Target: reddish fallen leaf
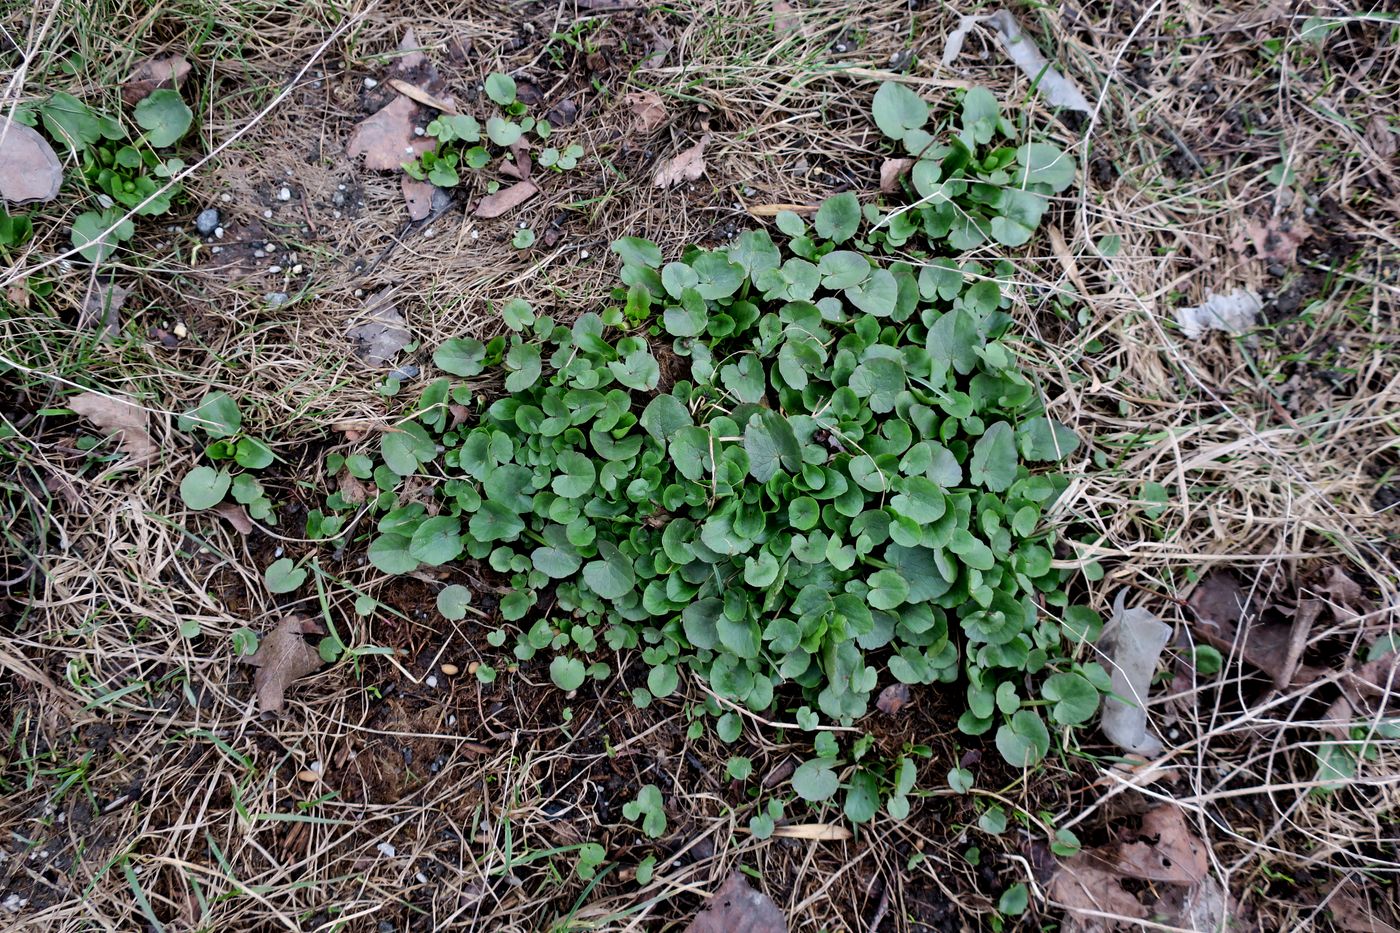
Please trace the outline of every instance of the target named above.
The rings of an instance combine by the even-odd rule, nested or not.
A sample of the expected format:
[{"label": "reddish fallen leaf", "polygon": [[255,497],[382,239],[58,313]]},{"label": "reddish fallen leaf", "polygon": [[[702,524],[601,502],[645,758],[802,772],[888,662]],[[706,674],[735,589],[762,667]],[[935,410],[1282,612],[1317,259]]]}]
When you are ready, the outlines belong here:
[{"label": "reddish fallen leaf", "polygon": [[521,181],[515,184],[482,198],[472,215],[479,218],[495,218],[517,207],[539,192],[539,188],[531,181]]},{"label": "reddish fallen leaf", "polygon": [[279,712],[284,708],[285,691],[295,680],[319,671],[323,664],[317,649],[303,638],[304,634],[321,634],[315,623],[296,616],[287,616],[282,619],[274,630],[263,637],[257,652],[241,660],[258,668],[253,679],[260,712]]},{"label": "reddish fallen leaf", "polygon": [[635,129],[643,133],[649,133],[663,125],[668,120],[668,111],[661,96],[653,91],[639,91],[626,94],[622,99],[622,103],[630,109]]},{"label": "reddish fallen leaf", "polygon": [[404,96],[397,96],[383,108],[357,125],[346,147],[347,153],[352,159],[364,154],[366,168],[374,170],[396,170],[434,146],[435,140],[426,136],[415,136],[414,131],[417,121],[418,107],[414,101]]},{"label": "reddish fallen leaf", "polygon": [[122,90],[123,101],[129,106],[135,105],[158,89],[171,88],[178,88],[191,70],[191,64],[182,56],[174,55],[164,57],[147,59],[139,63],[124,83]]},{"label": "reddish fallen leaf", "polygon": [[705,174],[706,168],[704,157],[705,148],[711,138],[711,134],[706,133],[694,144],[663,164],[657,171],[654,178],[655,186],[664,189],[672,187],[685,181],[697,180]]},{"label": "reddish fallen leaf", "polygon": [[910,694],[908,686],[902,683],[893,683],[882,690],[877,700],[877,709],[889,715],[895,715],[909,702]]},{"label": "reddish fallen leaf", "polygon": [[52,147],[36,130],[7,118],[0,119],[0,199],[15,204],[50,201],[57,195],[63,179],[62,165]]},{"label": "reddish fallen leaf", "polygon": [[915,161],[911,158],[885,159],[880,168],[879,190],[883,193],[893,193],[899,189],[899,179],[912,168]]},{"label": "reddish fallen leaf", "polygon": [[133,463],[143,463],[155,456],[157,449],[148,431],[149,416],[146,410],[123,398],[91,392],[84,392],[67,400],[67,406],[109,435],[119,435],[119,444],[129,455]]},{"label": "reddish fallen leaf", "polygon": [[787,933],[787,923],[782,913],[767,895],[753,889],[741,872],[735,871],[730,874],[721,888],[712,895],[707,906],[696,914],[683,933]]},{"label": "reddish fallen leaf", "polygon": [[212,511],[224,518],[238,532],[243,535],[249,535],[253,529],[252,522],[243,506],[233,502],[224,501],[215,506]]},{"label": "reddish fallen leaf", "polygon": [[418,221],[426,219],[431,214],[434,187],[431,183],[415,180],[406,174],[401,177],[401,187],[407,209],[411,220]]}]

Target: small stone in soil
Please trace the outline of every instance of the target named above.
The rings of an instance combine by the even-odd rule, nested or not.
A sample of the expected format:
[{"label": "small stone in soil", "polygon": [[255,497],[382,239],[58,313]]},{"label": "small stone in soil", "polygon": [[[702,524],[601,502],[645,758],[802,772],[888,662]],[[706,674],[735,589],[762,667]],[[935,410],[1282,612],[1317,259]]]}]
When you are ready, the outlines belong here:
[{"label": "small stone in soil", "polygon": [[224,193],[219,196],[222,203],[229,203],[232,201],[232,197],[229,193]]},{"label": "small stone in soil", "polygon": [[175,336],[182,339],[188,335],[188,330],[186,326],[183,322],[177,322],[174,326],[172,330]]},{"label": "small stone in soil", "polygon": [[438,684],[437,676],[433,675],[429,675],[425,681],[426,685],[430,688],[436,688]]},{"label": "small stone in soil", "polygon": [[285,202],[291,200],[291,191],[285,186],[280,189],[277,196],[279,200]]},{"label": "small stone in soil", "polygon": [[224,228],[221,226],[215,228],[214,234],[216,238],[222,239],[225,233]]},{"label": "small stone in soil", "polygon": [[197,231],[204,236],[210,236],[219,228],[220,212],[215,208],[207,208],[198,213],[195,223]]},{"label": "small stone in soil", "polygon": [[372,89],[377,86],[378,83],[376,79],[370,77],[366,77],[363,82],[366,89]]},{"label": "small stone in soil", "polygon": [[314,771],[307,769],[299,772],[298,776],[299,780],[309,783],[313,783],[319,780],[319,775]]},{"label": "small stone in soil", "polygon": [[420,370],[418,366],[411,364],[404,364],[393,371],[389,374],[389,378],[397,379],[401,382],[418,377]]},{"label": "small stone in soil", "polygon": [[396,848],[391,844],[387,842],[379,842],[376,847],[379,852],[386,857],[391,858],[395,857],[397,853]]},{"label": "small stone in soil", "polygon": [[440,665],[440,669],[443,674],[447,676],[451,676],[455,675],[459,672],[459,668],[455,665],[450,663],[445,663]]},{"label": "small stone in soil", "polygon": [[289,295],[284,292],[272,292],[265,295],[265,301],[268,306],[273,308],[278,307],[286,303],[289,299]]},{"label": "small stone in soil", "polygon": [[266,219],[270,219],[273,215],[272,209],[265,209],[262,216]]},{"label": "small stone in soil", "polygon": [[300,264],[295,264],[291,270],[292,274],[296,275],[300,275],[303,271],[303,266]]}]

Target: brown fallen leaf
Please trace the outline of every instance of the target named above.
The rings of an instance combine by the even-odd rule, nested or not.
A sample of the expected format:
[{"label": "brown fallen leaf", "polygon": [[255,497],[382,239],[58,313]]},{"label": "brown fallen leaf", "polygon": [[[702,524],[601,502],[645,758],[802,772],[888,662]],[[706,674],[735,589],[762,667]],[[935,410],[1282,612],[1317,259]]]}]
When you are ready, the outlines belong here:
[{"label": "brown fallen leaf", "polygon": [[1149,916],[1147,909],[1122,885],[1122,877],[1092,860],[1086,853],[1080,853],[1061,863],[1060,867],[1047,886],[1047,893],[1050,900],[1067,911],[1065,930],[1073,931],[1102,931],[1111,929],[1106,920],[1094,915],[1105,914],[1131,919],[1144,920]]},{"label": "brown fallen leaf", "polygon": [[848,827],[831,824],[796,824],[775,827],[772,833],[774,837],[822,841],[845,841],[853,838],[853,833]]},{"label": "brown fallen leaf", "polygon": [[517,207],[540,191],[535,183],[528,181],[522,181],[482,198],[472,215],[479,218],[495,218]]},{"label": "brown fallen leaf", "polygon": [[362,480],[350,473],[348,469],[342,469],[337,478],[337,487],[342,499],[351,504],[362,504],[370,498],[371,492],[370,487]]},{"label": "brown fallen leaf", "polygon": [[425,219],[431,214],[433,197],[434,185],[428,182],[416,180],[405,174],[401,178],[401,188],[410,219],[414,221],[420,221]]},{"label": "brown fallen leaf", "polygon": [[112,395],[106,395],[88,391],[67,400],[67,406],[109,435],[120,435],[119,444],[129,455],[133,463],[143,463],[154,457],[157,449],[148,431],[149,415],[145,409],[128,400]]},{"label": "brown fallen leaf", "polygon": [[1248,663],[1271,676],[1281,689],[1291,683],[1310,682],[1317,678],[1319,670],[1298,664],[1307,635],[1306,626],[1300,626],[1296,617],[1294,625],[1260,622],[1245,590],[1229,572],[1213,571],[1199,582],[1187,600],[1195,619],[1193,630],[1198,637],[1227,655],[1237,653]]},{"label": "brown fallen leaf", "polygon": [[356,319],[361,321],[348,328],[347,335],[356,345],[356,353],[372,365],[379,366],[388,363],[410,342],[411,337],[404,318],[394,302],[392,289],[386,288],[366,298],[363,314]]},{"label": "brown fallen leaf", "polygon": [[238,532],[243,535],[249,535],[253,529],[252,523],[244,507],[236,503],[225,501],[215,506],[212,511],[223,518]]},{"label": "brown fallen leaf", "polygon": [[792,5],[784,0],[773,0],[772,6],[774,34],[780,39],[801,30],[802,22],[801,16]]},{"label": "brown fallen leaf", "polygon": [[1361,897],[1347,893],[1337,893],[1328,900],[1326,906],[1338,928],[1346,933],[1400,933],[1400,929],[1376,915],[1376,911]]},{"label": "brown fallen leaf", "polygon": [[287,616],[282,619],[274,630],[263,637],[257,652],[241,660],[258,668],[253,678],[260,712],[281,712],[284,706],[285,690],[296,680],[319,671],[323,664],[317,649],[303,638],[304,634],[322,634],[315,622],[296,616]]},{"label": "brown fallen leaf", "polygon": [[889,715],[896,715],[909,702],[910,694],[908,686],[902,683],[893,683],[883,689],[877,700],[877,709]]},{"label": "brown fallen leaf", "polygon": [[1382,159],[1386,161],[1396,154],[1398,146],[1396,132],[1390,128],[1390,124],[1384,115],[1377,113],[1371,117],[1364,136]]},{"label": "brown fallen leaf", "polygon": [[1206,877],[1209,867],[1205,846],[1187,824],[1180,807],[1168,804],[1154,808],[1143,816],[1139,841],[1113,844],[1093,851],[1093,856],[1121,875],[1141,880],[1194,885]]},{"label": "brown fallen leaf", "polygon": [[742,872],[734,871],[711,897],[705,908],[698,912],[683,933],[787,933],[788,926],[782,913],[767,895],[752,889]]},{"label": "brown fallen leaf", "polygon": [[15,121],[8,116],[0,121],[0,199],[15,204],[50,201],[57,195],[63,180],[63,168],[52,146],[35,130]]},{"label": "brown fallen leaf", "polygon": [[176,55],[157,58],[150,58],[140,62],[124,83],[122,90],[123,101],[129,106],[135,105],[156,90],[166,88],[178,88],[191,70],[191,65],[184,57]]},{"label": "brown fallen leaf", "polygon": [[1283,216],[1275,216],[1263,221],[1253,218],[1246,219],[1245,232],[1253,245],[1257,256],[1268,261],[1290,264],[1295,261],[1298,248],[1311,236],[1312,230],[1302,219]]},{"label": "brown fallen leaf", "polygon": [[665,189],[670,188],[685,181],[697,180],[705,174],[706,168],[704,157],[704,150],[711,138],[711,133],[705,133],[697,142],[661,165],[654,177],[654,186]]},{"label": "brown fallen leaf", "polygon": [[663,125],[668,120],[668,111],[661,96],[653,91],[636,91],[624,95],[621,102],[630,109],[634,127],[638,132],[649,133]]},{"label": "brown fallen leaf", "polygon": [[899,190],[899,179],[913,167],[914,162],[913,158],[893,158],[884,160],[881,165],[880,172],[879,189],[881,193],[893,193]]},{"label": "brown fallen leaf", "polygon": [[414,135],[418,111],[417,104],[406,96],[396,96],[391,102],[357,125],[346,147],[347,155],[353,158],[364,155],[366,168],[374,170],[395,170],[433,147],[436,143],[431,137]]}]

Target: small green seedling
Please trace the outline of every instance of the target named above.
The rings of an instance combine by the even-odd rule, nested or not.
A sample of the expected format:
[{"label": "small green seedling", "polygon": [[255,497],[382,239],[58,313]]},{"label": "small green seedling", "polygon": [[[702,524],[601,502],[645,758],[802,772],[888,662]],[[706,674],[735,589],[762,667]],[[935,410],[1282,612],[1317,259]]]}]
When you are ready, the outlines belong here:
[{"label": "small green seedling", "polygon": [[651,838],[660,838],[665,832],[667,824],[661,792],[655,784],[647,784],[641,788],[636,799],[624,804],[623,809],[624,817],[629,820],[642,819],[642,830]]}]

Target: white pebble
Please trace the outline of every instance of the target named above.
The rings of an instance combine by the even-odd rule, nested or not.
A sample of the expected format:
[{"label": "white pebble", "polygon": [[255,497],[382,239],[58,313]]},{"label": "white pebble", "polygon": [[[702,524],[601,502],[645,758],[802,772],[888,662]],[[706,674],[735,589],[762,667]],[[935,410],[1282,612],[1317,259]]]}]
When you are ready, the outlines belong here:
[{"label": "white pebble", "polygon": [[218,254],[222,252],[223,247],[215,245],[211,249],[211,253]]},{"label": "white pebble", "polygon": [[342,215],[341,211],[336,210],[332,212],[335,219],[341,219]]},{"label": "white pebble", "polygon": [[301,264],[297,264],[292,267],[291,272],[294,275],[298,275],[302,274],[303,270],[303,266]]},{"label": "white pebble", "polygon": [[275,246],[270,242],[266,242],[263,247],[264,251],[270,255],[275,252]]},{"label": "white pebble", "polygon": [[450,714],[448,720],[448,724],[451,726],[455,726],[457,722],[457,718],[455,714]]},{"label": "white pebble", "polygon": [[470,238],[475,241],[479,235],[478,231],[472,230],[470,233]]},{"label": "white pebble", "polygon": [[215,237],[220,239],[224,237],[225,232],[223,227],[220,226],[215,229],[214,233]]},{"label": "white pebble", "polygon": [[324,769],[323,761],[317,760],[311,763],[308,769],[318,774],[323,773]]},{"label": "white pebble", "polygon": [[337,185],[339,191],[343,191],[347,190],[346,185],[342,184]]},{"label": "white pebble", "polygon": [[263,213],[263,217],[270,219],[273,215],[273,211],[270,209],[265,209]]},{"label": "white pebble", "polygon": [[285,168],[285,172],[288,177],[292,177],[294,173],[291,168]]},{"label": "white pebble", "polygon": [[405,154],[410,156],[414,155],[414,150],[412,146],[405,146]]},{"label": "white pebble", "polygon": [[369,77],[366,77],[363,82],[366,89],[371,89],[377,86],[378,83],[377,80]]},{"label": "white pebble", "polygon": [[256,249],[254,253],[255,258],[264,258],[266,254],[260,249]]},{"label": "white pebble", "polygon": [[518,229],[526,229],[527,225],[526,221],[521,220],[518,224]]},{"label": "white pebble", "polygon": [[269,273],[278,273],[282,271],[282,267],[278,265],[273,265],[268,268]]},{"label": "white pebble", "polygon": [[414,136],[421,136],[425,135],[425,129],[420,126],[414,126]]},{"label": "white pebble", "polygon": [[424,238],[432,238],[435,234],[435,229],[430,228],[424,232]]},{"label": "white pebble", "polygon": [[186,326],[183,322],[177,322],[173,329],[173,334],[178,338],[184,339],[188,334],[188,330]]},{"label": "white pebble", "polygon": [[277,546],[274,551],[274,558],[280,558],[283,556],[284,550],[281,546]]},{"label": "white pebble", "polygon": [[220,194],[220,200],[225,203],[228,203],[232,201],[231,195],[227,193]]},{"label": "white pebble", "polygon": [[357,288],[354,292],[354,297],[359,298],[364,296],[364,290]]},{"label": "white pebble", "polygon": [[433,675],[429,675],[425,680],[426,685],[431,688],[436,688],[438,684],[437,676]]},{"label": "white pebble", "polygon": [[427,876],[422,872],[418,872],[415,876],[416,880],[421,884],[426,884],[428,880]]},{"label": "white pebble", "polygon": [[386,857],[391,858],[395,857],[397,853],[396,848],[391,844],[387,842],[379,842],[376,847],[379,852]]},{"label": "white pebble", "polygon": [[585,260],[589,258],[590,254],[588,250],[582,250],[580,254],[580,258]]},{"label": "white pebble", "polygon": [[284,202],[289,201],[291,197],[291,193],[289,188],[283,186],[278,193],[278,199]]}]

